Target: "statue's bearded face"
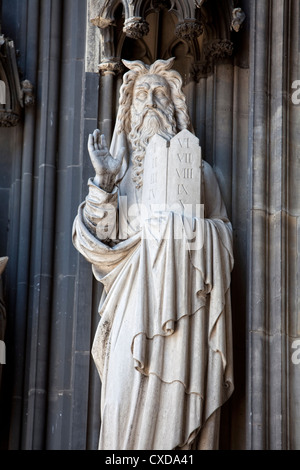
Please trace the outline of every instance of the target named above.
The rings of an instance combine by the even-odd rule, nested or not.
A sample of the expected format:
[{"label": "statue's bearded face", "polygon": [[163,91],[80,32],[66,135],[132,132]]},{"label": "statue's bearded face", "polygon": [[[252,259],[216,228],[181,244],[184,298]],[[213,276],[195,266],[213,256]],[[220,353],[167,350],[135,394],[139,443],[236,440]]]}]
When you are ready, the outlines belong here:
[{"label": "statue's bearded face", "polygon": [[134,170],[133,180],[138,188],[142,186],[143,161],[147,144],[153,135],[158,134],[169,140],[176,134],[176,125],[174,107],[171,96],[170,87],[164,77],[155,74],[151,75],[143,75],[138,78],[135,83],[133,94],[131,110],[131,131],[129,137],[132,145],[133,153],[132,158]]},{"label": "statue's bearded face", "polygon": [[131,112],[131,120],[132,130],[137,133],[141,134],[142,138],[144,133],[149,136],[159,133],[159,134],[171,131],[172,126],[175,127],[174,112],[174,106],[172,102],[170,88],[164,77],[157,75],[141,75],[136,81],[134,88]]}]

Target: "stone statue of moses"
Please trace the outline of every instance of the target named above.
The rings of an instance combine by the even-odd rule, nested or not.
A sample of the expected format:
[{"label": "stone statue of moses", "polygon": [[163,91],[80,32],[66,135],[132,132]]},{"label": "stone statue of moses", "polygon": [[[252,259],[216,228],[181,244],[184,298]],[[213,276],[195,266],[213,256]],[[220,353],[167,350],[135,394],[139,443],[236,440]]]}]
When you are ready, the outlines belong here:
[{"label": "stone statue of moses", "polygon": [[[231,272],[233,267],[232,230],[213,169],[201,156],[200,148],[190,122],[180,74],[172,68],[174,62],[173,58],[166,60],[158,60],[150,66],[138,61],[123,61],[129,70],[124,74],[114,135],[109,149],[101,132],[97,128],[89,137],[88,148],[95,175],[88,180],[88,195],[79,207],[73,228],[73,244],[91,264],[95,278],[104,286],[99,308],[100,319],[92,348],[92,354],[101,379],[101,422],[99,450],[128,450],[217,449],[219,440],[220,410],[233,391],[232,337],[230,292]],[[201,211],[184,209],[194,204],[205,208]],[[155,209],[160,202],[166,205]]]}]

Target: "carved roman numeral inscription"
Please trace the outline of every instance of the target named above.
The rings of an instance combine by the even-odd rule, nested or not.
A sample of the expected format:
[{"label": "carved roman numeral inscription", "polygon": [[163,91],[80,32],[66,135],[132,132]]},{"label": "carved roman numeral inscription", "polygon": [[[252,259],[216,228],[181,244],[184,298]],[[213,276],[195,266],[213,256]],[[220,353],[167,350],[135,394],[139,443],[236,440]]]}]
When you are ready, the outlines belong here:
[{"label": "carved roman numeral inscription", "polygon": [[152,207],[156,204],[164,204],[171,207],[177,204],[178,209],[182,214],[188,206],[195,208],[197,204],[201,204],[201,150],[198,138],[185,129],[171,139],[169,143],[164,139],[157,135],[152,138],[147,148],[144,164],[143,195],[144,204]]}]

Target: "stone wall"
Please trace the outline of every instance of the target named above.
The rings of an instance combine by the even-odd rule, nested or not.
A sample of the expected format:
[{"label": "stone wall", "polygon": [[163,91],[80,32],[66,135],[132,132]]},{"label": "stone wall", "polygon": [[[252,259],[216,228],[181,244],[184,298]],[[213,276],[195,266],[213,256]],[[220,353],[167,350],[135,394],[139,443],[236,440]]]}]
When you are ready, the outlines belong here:
[{"label": "stone wall", "polygon": [[86,6],[84,1],[36,0],[8,0],[2,4],[2,32],[15,41],[21,77],[26,77],[34,84],[36,105],[26,111],[17,127],[0,130],[1,154],[1,231],[1,254],[7,250],[10,260],[5,279],[7,302],[7,360],[4,385],[6,402],[1,404],[2,439],[12,449],[61,449],[94,447],[93,435],[97,439],[99,423],[98,412],[93,412],[93,405],[98,410],[98,383],[93,385],[93,366],[90,359],[90,342],[93,331],[93,284],[91,272],[79,258],[71,242],[72,222],[86,187],[87,167],[83,164],[86,135],[96,125],[97,103],[94,92],[98,86],[98,74],[85,75],[84,67]]},{"label": "stone wall", "polygon": [[248,349],[247,386],[248,415],[250,419],[248,433],[248,447],[256,449],[300,449],[299,380],[299,366],[291,360],[293,343],[299,336],[299,297],[298,293],[299,259],[299,184],[299,128],[300,111],[292,98],[294,80],[299,80],[299,2],[275,1],[251,2],[250,61],[251,79],[250,83],[249,170],[249,221],[248,266],[247,345]]}]

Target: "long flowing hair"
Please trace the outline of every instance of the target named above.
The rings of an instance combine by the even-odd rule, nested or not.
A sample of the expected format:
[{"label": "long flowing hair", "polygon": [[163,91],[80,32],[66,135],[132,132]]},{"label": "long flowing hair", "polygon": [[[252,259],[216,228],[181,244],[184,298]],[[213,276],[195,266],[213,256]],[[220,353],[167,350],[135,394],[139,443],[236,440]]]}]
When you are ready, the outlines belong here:
[{"label": "long flowing hair", "polygon": [[130,109],[132,104],[133,90],[136,79],[140,76],[146,74],[154,74],[163,76],[169,84],[171,92],[171,97],[174,104],[176,125],[178,132],[190,126],[190,119],[188,113],[185,96],[182,91],[182,80],[180,74],[171,68],[174,62],[175,58],[171,58],[167,60],[157,60],[150,66],[138,60],[136,61],[129,61],[123,60],[123,64],[130,70],[124,74],[122,85],[120,89],[119,107],[117,127],[117,131],[120,133],[124,131],[128,135],[131,129]]},{"label": "long flowing hair", "polygon": [[171,68],[174,62],[175,58],[171,58],[167,60],[157,60],[150,66],[145,64],[141,61],[129,61],[123,60],[123,64],[130,70],[124,74],[122,85],[120,89],[119,108],[116,128],[118,133],[124,132],[128,137],[132,145],[133,151],[133,180],[139,189],[142,185],[142,181],[143,167],[142,163],[144,151],[146,144],[136,139],[132,139],[132,131],[131,110],[134,86],[137,78],[143,75],[155,74],[164,77],[168,84],[170,89],[174,117],[170,123],[169,138],[176,133],[182,130],[190,127],[190,119],[188,113],[185,96],[182,90],[182,80],[180,74]]}]

